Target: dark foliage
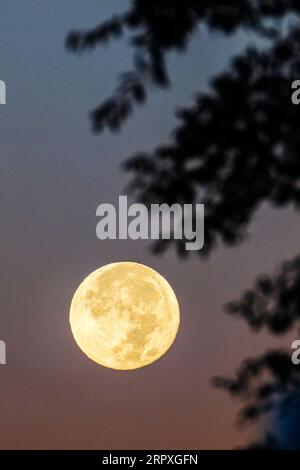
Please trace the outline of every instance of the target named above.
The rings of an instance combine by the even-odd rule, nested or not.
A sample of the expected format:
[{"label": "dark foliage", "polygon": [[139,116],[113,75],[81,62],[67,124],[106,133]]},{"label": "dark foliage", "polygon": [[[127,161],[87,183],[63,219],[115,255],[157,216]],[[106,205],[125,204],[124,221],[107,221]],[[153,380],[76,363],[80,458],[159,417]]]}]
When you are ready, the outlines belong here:
[{"label": "dark foliage", "polygon": [[[107,44],[111,40],[129,36],[129,42],[133,49],[133,70],[121,77],[116,93],[91,114],[95,132],[99,132],[107,127],[112,130],[117,130],[132,111],[135,105],[142,102],[146,98],[148,86],[153,85],[161,87],[167,86],[170,82],[166,59],[169,52],[173,50],[182,51],[186,50],[191,36],[197,32],[201,26],[211,31],[221,32],[226,35],[230,35],[242,28],[256,33],[261,36],[272,38],[277,36],[278,32],[275,26],[270,24],[270,20],[278,20],[288,13],[300,13],[300,3],[296,0],[219,0],[187,0],[183,2],[176,2],[172,0],[134,0],[129,11],[113,17],[107,21],[88,31],[73,31],[67,36],[66,44],[69,49],[75,52],[81,52],[92,49],[99,45]],[[138,91],[137,96],[134,90],[137,86]]]},{"label": "dark foliage", "polygon": [[[239,415],[239,423],[254,421],[280,404],[281,411],[285,414],[288,409],[299,409],[300,369],[291,362],[291,351],[277,350],[271,350],[256,358],[247,359],[237,371],[235,378],[231,379],[222,377],[215,378],[213,382],[215,386],[226,390],[233,396],[242,398],[246,403]],[[300,318],[300,260],[298,256],[295,260],[283,264],[278,273],[272,277],[266,276],[258,278],[253,289],[245,292],[240,301],[229,303],[226,309],[229,314],[241,317],[256,331],[265,328],[273,334],[282,335],[293,328],[299,332]]]},{"label": "dark foliage", "polygon": [[290,262],[284,263],[279,273],[273,277],[265,276],[259,277],[253,289],[245,292],[240,301],[228,303],[226,310],[230,315],[242,317],[254,330],[259,330],[265,327],[272,333],[276,335],[284,334],[293,327],[299,327],[300,319],[300,257],[298,257]]},{"label": "dark foliage", "polygon": [[179,111],[178,116],[181,123],[174,132],[172,141],[149,154],[142,153],[134,156],[125,164],[127,170],[133,173],[131,188],[137,198],[146,202],[204,202],[206,211],[205,248],[199,254],[209,253],[218,241],[230,245],[240,242],[244,237],[247,226],[260,204],[267,201],[277,206],[282,206],[292,202],[298,209],[300,202],[300,161],[298,157],[300,116],[299,109],[291,103],[291,80],[300,73],[300,30],[294,28],[288,37],[277,41],[271,50],[260,52],[252,48],[233,60],[231,68],[213,80],[211,92],[199,95],[193,108]]}]

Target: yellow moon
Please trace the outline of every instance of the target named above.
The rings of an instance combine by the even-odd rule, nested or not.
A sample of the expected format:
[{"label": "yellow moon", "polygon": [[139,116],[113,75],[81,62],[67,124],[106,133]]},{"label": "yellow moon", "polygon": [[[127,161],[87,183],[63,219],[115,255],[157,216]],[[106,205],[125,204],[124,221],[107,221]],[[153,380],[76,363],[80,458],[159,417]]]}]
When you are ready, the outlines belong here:
[{"label": "yellow moon", "polygon": [[91,273],[79,286],[72,300],[70,311],[70,321],[72,333],[79,347],[90,359],[103,366],[119,370],[127,370],[136,369],[151,364],[165,354],[174,341],[179,327],[180,317],[178,303],[174,292],[169,284],[162,276],[152,269],[141,264],[130,262],[121,262],[107,265]]}]

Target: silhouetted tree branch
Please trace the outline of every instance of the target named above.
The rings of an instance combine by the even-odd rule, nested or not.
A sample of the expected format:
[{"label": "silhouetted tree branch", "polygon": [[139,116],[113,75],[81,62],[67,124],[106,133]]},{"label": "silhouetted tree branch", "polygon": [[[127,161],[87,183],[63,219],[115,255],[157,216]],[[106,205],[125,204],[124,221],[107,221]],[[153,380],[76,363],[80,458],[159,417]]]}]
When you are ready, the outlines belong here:
[{"label": "silhouetted tree branch", "polygon": [[[227,390],[232,396],[242,398],[246,403],[239,414],[239,422],[253,421],[270,411],[280,402],[280,407],[286,411],[288,406],[295,405],[299,406],[300,400],[299,396],[300,384],[300,369],[291,362],[291,351],[277,350],[271,350],[256,358],[247,359],[237,371],[235,378],[216,377],[213,382],[215,386]],[[240,301],[230,303],[227,307],[227,312],[231,315],[238,316],[245,320],[255,331],[265,328],[276,335],[284,334],[293,327],[299,332],[300,314],[300,256],[293,260],[283,264],[279,272],[272,277],[268,276],[261,277],[257,280],[253,289],[245,292]]]},{"label": "silhouetted tree branch", "polygon": [[273,277],[269,276],[262,276],[258,278],[253,289],[245,292],[240,301],[232,302],[228,304],[226,310],[230,315],[241,317],[255,330],[259,330],[265,327],[272,333],[277,335],[284,334],[293,327],[299,327],[300,317],[300,257],[297,257],[293,260],[283,264],[279,273]]},{"label": "silhouetted tree branch", "polygon": [[[200,94],[192,108],[180,110],[177,114],[181,124],[175,129],[171,143],[158,147],[153,153],[141,153],[132,157],[125,165],[126,170],[134,173],[130,188],[138,200],[150,203],[163,201],[171,203],[204,202],[206,211],[205,249],[198,254],[209,253],[218,241],[230,245],[238,243],[245,237],[247,225],[261,203],[267,201],[276,206],[282,206],[291,203],[299,209],[300,199],[300,161],[297,156],[300,142],[300,114],[297,107],[291,103],[291,83],[300,71],[300,29],[294,28],[287,37],[277,41],[271,49],[262,52],[252,48],[233,59],[231,68],[213,80],[210,92]],[[164,249],[168,244],[159,242],[160,248]]]},{"label": "silhouetted tree branch", "polygon": [[[73,31],[67,36],[66,45],[70,50],[78,53],[92,49],[99,45],[107,44],[111,40],[129,36],[129,42],[133,49],[133,70],[120,79],[120,83],[115,94],[97,108],[92,114],[93,127],[96,132],[100,132],[107,127],[112,130],[118,130],[133,110],[135,104],[141,103],[147,97],[147,88],[152,85],[162,87],[169,86],[170,80],[166,58],[171,50],[185,51],[193,34],[198,30],[200,26],[204,26],[210,31],[221,32],[226,35],[231,35],[241,29],[252,31],[262,37],[275,38],[278,33],[274,20],[279,19],[288,13],[300,13],[299,3],[295,0],[235,0],[187,0],[183,2],[176,2],[168,0],[134,0],[129,10],[122,14],[114,16],[109,20],[88,31]],[[139,88],[138,99],[133,91],[128,92],[128,88],[135,87]],[[132,79],[132,84],[128,82],[128,74]],[[143,100],[139,99],[142,89]]]}]

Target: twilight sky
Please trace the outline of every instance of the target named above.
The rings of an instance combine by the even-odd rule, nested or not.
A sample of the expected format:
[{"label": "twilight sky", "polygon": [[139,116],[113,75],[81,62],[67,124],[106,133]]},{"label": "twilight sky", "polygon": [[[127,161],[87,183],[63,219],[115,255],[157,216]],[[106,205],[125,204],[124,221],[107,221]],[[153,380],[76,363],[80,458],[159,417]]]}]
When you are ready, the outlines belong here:
[{"label": "twilight sky", "polygon": [[[230,40],[203,33],[194,38],[188,55],[169,57],[175,81],[168,92],[154,91],[147,105],[141,108],[125,126],[120,134],[96,136],[90,132],[88,113],[113,91],[119,73],[130,67],[130,51],[123,41],[77,58],[64,49],[65,36],[72,28],[92,26],[127,7],[128,0],[26,0],[2,0],[0,4],[0,78],[7,82],[8,104],[0,108],[1,267],[0,338],[6,342],[8,364],[0,368],[0,448],[84,448],[89,449],[146,448],[232,448],[248,440],[248,431],[238,432],[234,426],[237,407],[223,392],[214,390],[209,384],[213,375],[233,373],[243,358],[263,351],[273,340],[262,335],[254,336],[242,322],[236,322],[222,313],[222,306],[250,286],[258,274],[271,272],[283,260],[291,258],[299,249],[299,222],[291,210],[275,211],[265,207],[258,212],[249,230],[249,238],[240,248],[216,250],[207,261],[194,256],[187,262],[180,261],[172,251],[161,257],[151,256],[145,242],[119,241],[100,242],[96,237],[96,207],[103,202],[116,202],[126,183],[126,176],[120,171],[120,163],[135,151],[150,149],[166,139],[175,122],[174,108],[191,103],[195,92],[206,88],[209,76],[227,65],[229,55],[238,51],[250,39],[239,35]],[[168,279],[178,296],[181,309],[181,328],[175,344],[168,354],[152,366],[132,372],[118,372],[100,367],[86,358],[77,347],[71,335],[68,320],[70,300],[78,285],[87,274],[106,263],[126,260],[137,261],[153,267]],[[289,348],[290,340],[282,338],[281,344]]]}]

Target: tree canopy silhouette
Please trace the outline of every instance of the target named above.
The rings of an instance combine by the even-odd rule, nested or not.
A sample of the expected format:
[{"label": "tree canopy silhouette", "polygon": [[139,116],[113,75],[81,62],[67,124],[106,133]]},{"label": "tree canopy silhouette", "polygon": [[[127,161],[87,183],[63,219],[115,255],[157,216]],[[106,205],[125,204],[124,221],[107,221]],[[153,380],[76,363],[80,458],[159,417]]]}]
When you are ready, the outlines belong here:
[{"label": "tree canopy silhouette", "polygon": [[211,31],[221,32],[226,35],[231,35],[240,29],[251,31],[262,37],[273,38],[278,36],[278,29],[274,25],[274,21],[282,18],[287,14],[295,14],[300,13],[300,6],[298,0],[246,0],[242,2],[238,0],[187,0],[183,2],[176,2],[168,0],[153,0],[149,2],[142,0],[134,0],[130,9],[123,14],[115,15],[110,19],[90,30],[84,31],[73,31],[67,36],[66,44],[69,49],[75,52],[81,52],[92,49],[99,45],[106,44],[113,39],[121,39],[126,33],[133,50],[133,69],[121,75],[119,85],[116,90],[115,94],[93,111],[91,115],[95,132],[100,132],[106,127],[112,130],[118,130],[137,104],[143,103],[147,96],[147,91],[151,85],[162,87],[170,86],[170,78],[166,60],[168,53],[174,50],[185,51],[193,34],[203,25]]},{"label": "tree canopy silhouette", "polygon": [[[187,0],[183,2],[134,0],[129,10],[88,31],[72,31],[67,38],[67,47],[75,52],[83,52],[114,39],[129,38],[133,56],[133,68],[122,75],[114,94],[91,113],[94,132],[119,130],[136,106],[145,102],[151,88],[171,86],[167,60],[170,51],[187,51],[191,37],[197,33],[201,42],[201,28],[231,36],[239,30],[249,31],[266,40],[263,47],[253,46],[233,57],[229,68],[211,79],[209,91],[199,93],[192,107],[177,110],[178,124],[167,143],[147,153],[141,152],[128,159],[123,167],[132,174],[130,189],[137,199],[145,203],[166,202],[170,204],[198,202],[205,203],[205,248],[200,254],[209,254],[219,244],[234,245],[242,241],[255,211],[265,202],[278,206],[292,205],[300,209],[300,160],[298,154],[300,147],[300,111],[291,101],[291,83],[300,77],[300,2],[295,0],[202,0]],[[240,416],[242,422],[256,419],[273,408],[278,396],[284,397],[284,403],[291,403],[299,390],[300,373],[291,361],[290,351],[271,350],[259,357],[246,360],[238,370],[235,379],[216,378],[214,384],[245,400]],[[246,292],[239,301],[231,303],[226,309],[229,314],[243,318],[255,332],[265,329],[276,335],[281,335],[293,328],[299,328],[300,308],[300,257],[283,265],[278,274],[258,278],[253,289]],[[154,248],[158,253],[174,242],[179,254],[186,254],[184,247],[186,240],[163,241],[157,243]],[[283,28],[282,23],[287,20],[289,24]]]},{"label": "tree canopy silhouette", "polygon": [[[246,291],[240,300],[227,304],[226,309],[228,314],[243,318],[253,330],[258,331],[265,329],[276,335],[281,335],[295,327],[299,332],[300,314],[300,257],[296,257],[293,261],[284,263],[278,272],[273,276],[262,276],[258,278],[253,289]],[[257,358],[247,359],[238,370],[234,379],[220,378],[214,379],[215,385],[227,390],[234,396],[241,396],[246,398],[247,404],[240,413],[240,421],[254,420],[260,417],[262,413],[270,411],[276,402],[276,398],[285,396],[284,403],[291,402],[291,398],[297,399],[299,404],[300,370],[292,363],[290,351],[278,350],[271,350]]]}]

